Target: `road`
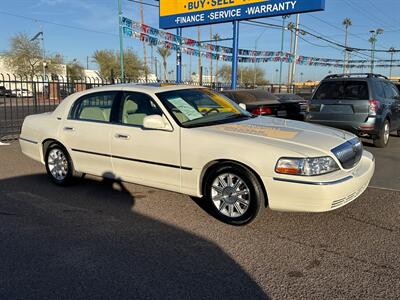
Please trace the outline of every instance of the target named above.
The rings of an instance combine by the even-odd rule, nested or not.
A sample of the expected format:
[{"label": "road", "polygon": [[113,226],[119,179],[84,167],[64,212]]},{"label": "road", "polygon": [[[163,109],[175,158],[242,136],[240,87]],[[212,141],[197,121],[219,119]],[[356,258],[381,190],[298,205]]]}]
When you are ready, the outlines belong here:
[{"label": "road", "polygon": [[377,156],[377,171],[370,188],[357,200],[339,210],[321,214],[279,213],[266,209],[256,222],[241,228],[225,225],[212,218],[202,207],[201,202],[186,196],[131,184],[120,184],[89,177],[68,188],[55,187],[46,177],[43,166],[21,155],[18,144],[0,147],[0,298],[58,299],[85,298],[109,299],[126,298],[185,299],[190,298],[211,299],[330,299],[362,298],[367,299],[400,299],[400,191],[385,189],[399,189],[400,165],[399,153],[400,139],[393,139],[388,149],[371,149]]}]

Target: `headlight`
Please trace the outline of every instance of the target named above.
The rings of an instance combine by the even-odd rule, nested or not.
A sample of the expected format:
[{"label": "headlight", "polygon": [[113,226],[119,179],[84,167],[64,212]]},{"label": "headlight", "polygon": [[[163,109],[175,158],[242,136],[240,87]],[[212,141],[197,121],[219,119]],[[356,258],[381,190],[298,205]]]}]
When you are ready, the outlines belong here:
[{"label": "headlight", "polygon": [[332,172],[339,169],[337,163],[330,157],[320,157],[316,158],[281,158],[277,163],[275,170],[277,173],[284,174],[292,175],[309,176],[313,176],[320,175]]}]

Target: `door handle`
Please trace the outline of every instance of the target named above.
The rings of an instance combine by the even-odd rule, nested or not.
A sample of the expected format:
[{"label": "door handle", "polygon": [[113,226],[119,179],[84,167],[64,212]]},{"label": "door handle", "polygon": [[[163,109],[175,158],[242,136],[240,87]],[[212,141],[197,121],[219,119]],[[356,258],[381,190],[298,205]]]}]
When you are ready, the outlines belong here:
[{"label": "door handle", "polygon": [[75,131],[75,128],[73,127],[64,127],[64,131]]},{"label": "door handle", "polygon": [[131,137],[129,135],[121,134],[115,134],[115,138],[126,140],[127,140]]}]

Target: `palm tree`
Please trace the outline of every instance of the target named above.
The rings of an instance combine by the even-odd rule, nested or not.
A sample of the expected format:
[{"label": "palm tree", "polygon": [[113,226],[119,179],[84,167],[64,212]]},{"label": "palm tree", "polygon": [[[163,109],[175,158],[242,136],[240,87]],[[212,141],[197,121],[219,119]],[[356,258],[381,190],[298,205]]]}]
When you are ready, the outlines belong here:
[{"label": "palm tree", "polygon": [[345,45],[344,62],[344,73],[347,73],[347,69],[348,53],[347,47],[348,45],[348,29],[351,25],[352,27],[352,20],[349,18],[345,18],[342,24],[344,27],[345,25]]},{"label": "palm tree", "polygon": [[160,47],[158,48],[157,49],[157,53],[162,57],[164,70],[164,81],[167,81],[167,59],[171,54],[171,53],[170,49],[166,48],[162,48]]},{"label": "palm tree", "polygon": [[[218,57],[219,55],[217,54],[216,66],[215,77],[215,82],[218,83],[218,65],[219,57]],[[221,38],[219,34],[217,33],[218,34],[214,34],[212,39],[215,41],[215,45],[218,46],[218,42]]]}]

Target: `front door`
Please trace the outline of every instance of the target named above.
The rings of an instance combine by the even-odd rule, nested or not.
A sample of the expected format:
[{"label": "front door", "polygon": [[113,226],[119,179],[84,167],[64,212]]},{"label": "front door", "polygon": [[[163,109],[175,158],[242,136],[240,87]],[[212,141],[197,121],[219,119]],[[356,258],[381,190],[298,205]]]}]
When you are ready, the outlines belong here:
[{"label": "front door", "polygon": [[136,92],[124,92],[121,98],[121,102],[119,106],[119,124],[112,125],[111,139],[112,161],[115,172],[118,178],[124,180],[136,183],[179,192],[180,188],[180,130],[171,126],[171,130],[151,130],[143,128],[143,122],[145,117],[151,115],[160,115],[166,118],[157,104],[149,95]]}]

